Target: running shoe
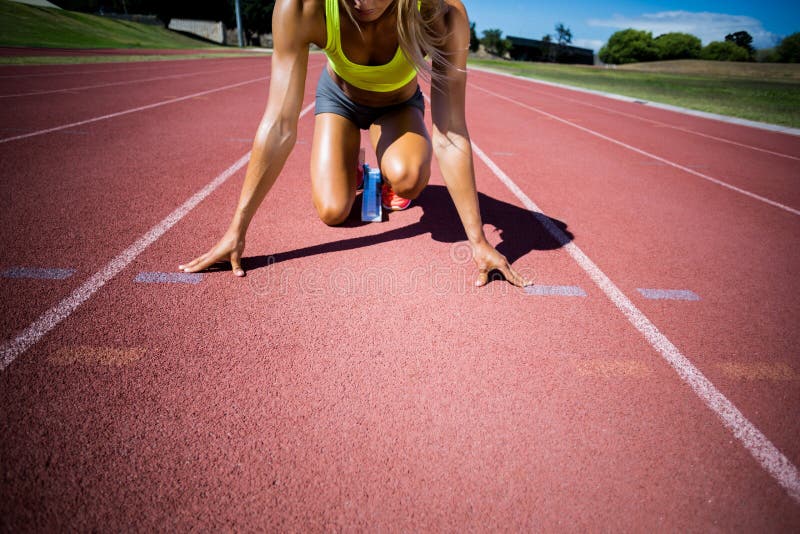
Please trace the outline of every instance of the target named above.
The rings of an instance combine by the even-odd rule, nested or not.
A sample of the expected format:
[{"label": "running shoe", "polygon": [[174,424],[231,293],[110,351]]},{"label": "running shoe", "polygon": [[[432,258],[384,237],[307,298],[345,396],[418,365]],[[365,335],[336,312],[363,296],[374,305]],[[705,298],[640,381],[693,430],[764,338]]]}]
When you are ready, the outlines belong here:
[{"label": "running shoe", "polygon": [[357,167],[356,186],[356,190],[361,190],[363,189],[365,170],[363,164],[359,164]]},{"label": "running shoe", "polygon": [[392,190],[388,183],[384,182],[382,185],[382,189],[381,194],[383,207],[391,211],[398,211],[406,209],[410,206],[411,200],[400,197]]}]

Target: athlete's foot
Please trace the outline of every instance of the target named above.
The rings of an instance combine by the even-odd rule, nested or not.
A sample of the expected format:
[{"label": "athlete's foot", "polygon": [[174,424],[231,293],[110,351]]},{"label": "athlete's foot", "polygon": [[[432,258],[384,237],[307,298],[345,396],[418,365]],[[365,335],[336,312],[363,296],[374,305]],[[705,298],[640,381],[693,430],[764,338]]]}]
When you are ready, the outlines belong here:
[{"label": "athlete's foot", "polygon": [[411,200],[403,198],[397,195],[388,184],[384,182],[382,185],[382,189],[381,194],[383,207],[391,211],[396,211],[403,210],[409,207]]}]

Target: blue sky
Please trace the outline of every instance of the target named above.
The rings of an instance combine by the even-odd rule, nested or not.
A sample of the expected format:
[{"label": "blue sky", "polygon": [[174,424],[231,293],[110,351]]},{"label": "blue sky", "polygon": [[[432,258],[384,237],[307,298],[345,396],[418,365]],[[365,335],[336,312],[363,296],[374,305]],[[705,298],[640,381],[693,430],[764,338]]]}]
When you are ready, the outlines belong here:
[{"label": "blue sky", "polygon": [[574,45],[598,50],[615,31],[631,27],[651,31],[654,36],[673,31],[690,33],[700,38],[704,45],[716,40],[723,41],[726,34],[742,30],[748,31],[753,37],[755,48],[773,47],[781,37],[800,31],[800,1],[752,0],[731,0],[726,2],[699,0],[613,0],[609,2],[580,0],[550,2],[517,0],[462,0],[481,37],[484,29],[499,28],[506,35],[538,39],[547,34],[553,34],[556,23],[561,22],[572,31]]}]

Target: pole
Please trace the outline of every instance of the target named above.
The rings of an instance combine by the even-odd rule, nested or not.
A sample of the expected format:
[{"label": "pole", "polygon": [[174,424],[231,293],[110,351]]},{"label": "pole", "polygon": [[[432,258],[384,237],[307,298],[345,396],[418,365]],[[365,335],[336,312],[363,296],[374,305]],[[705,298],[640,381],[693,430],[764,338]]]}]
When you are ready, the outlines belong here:
[{"label": "pole", "polygon": [[243,33],[241,20],[240,5],[240,0],[235,0],[235,10],[237,26],[238,41],[238,45],[241,49],[244,45],[243,40]]}]

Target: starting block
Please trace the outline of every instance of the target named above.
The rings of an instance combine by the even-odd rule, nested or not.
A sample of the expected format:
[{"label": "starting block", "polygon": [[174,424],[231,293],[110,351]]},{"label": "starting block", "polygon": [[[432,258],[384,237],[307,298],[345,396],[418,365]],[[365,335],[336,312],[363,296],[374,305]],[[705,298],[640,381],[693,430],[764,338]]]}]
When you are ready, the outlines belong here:
[{"label": "starting block", "polygon": [[366,222],[382,222],[382,217],[381,188],[382,180],[381,174],[379,168],[370,168],[368,164],[363,164],[364,176],[364,183],[362,197],[361,221]]}]

